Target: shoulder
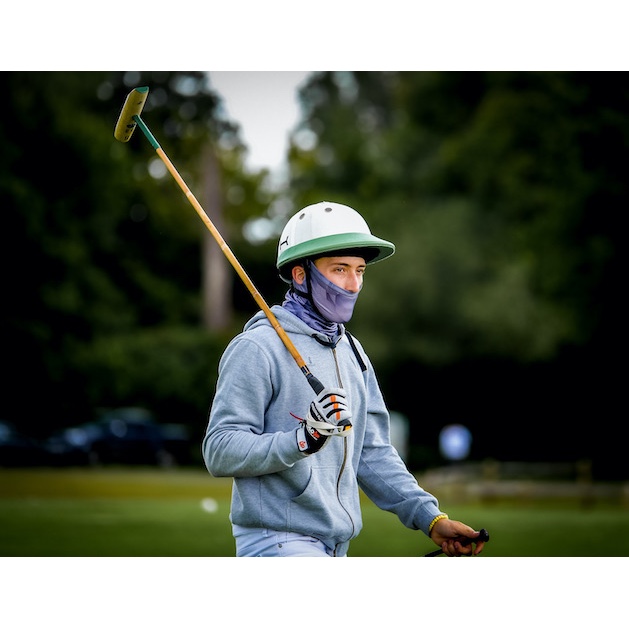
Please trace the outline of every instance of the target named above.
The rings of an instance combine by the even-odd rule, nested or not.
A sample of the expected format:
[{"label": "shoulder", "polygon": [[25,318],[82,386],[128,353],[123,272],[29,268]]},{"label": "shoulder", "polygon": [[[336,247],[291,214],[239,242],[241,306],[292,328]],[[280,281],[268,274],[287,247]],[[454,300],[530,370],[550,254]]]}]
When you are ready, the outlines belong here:
[{"label": "shoulder", "polygon": [[[293,333],[308,333],[309,329],[307,325],[296,316],[281,306],[275,304],[270,310],[270,316],[275,318],[285,331]],[[260,309],[244,326],[243,333],[249,333],[255,331],[259,334],[265,334],[271,332],[275,334],[275,322],[271,322],[268,315]]]},{"label": "shoulder", "polygon": [[249,355],[257,354],[272,355],[279,351],[283,351],[283,343],[276,327],[278,323],[282,330],[293,337],[305,333],[302,328],[305,324],[292,314],[280,306],[273,306],[270,313],[277,319],[273,323],[263,311],[256,313],[245,325],[242,331],[231,340],[227,346],[226,353],[243,353]]}]

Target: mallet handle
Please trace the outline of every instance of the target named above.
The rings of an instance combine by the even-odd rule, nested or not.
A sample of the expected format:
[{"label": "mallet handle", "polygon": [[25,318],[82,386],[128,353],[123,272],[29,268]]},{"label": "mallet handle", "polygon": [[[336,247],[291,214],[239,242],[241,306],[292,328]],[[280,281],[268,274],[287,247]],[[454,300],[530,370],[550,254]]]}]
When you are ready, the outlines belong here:
[{"label": "mallet handle", "polygon": [[134,114],[132,118],[142,131],[156,151],[158,155],[214,238],[222,251],[237,273],[261,309],[305,376],[312,389],[317,393],[323,390],[323,385],[310,371],[307,365],[267,304],[224,239],[185,182],[166,154],[141,118],[139,114]]},{"label": "mallet handle", "polygon": [[[224,254],[248,289],[255,301],[262,310],[301,370],[306,376],[313,390],[318,394],[324,387],[310,372],[305,362],[269,307],[235,256],[230,248],[174,166],[161,147],[157,147],[156,152],[173,176],[195,210],[215,239]],[[138,125],[144,130],[144,126],[138,115],[137,118]]]}]

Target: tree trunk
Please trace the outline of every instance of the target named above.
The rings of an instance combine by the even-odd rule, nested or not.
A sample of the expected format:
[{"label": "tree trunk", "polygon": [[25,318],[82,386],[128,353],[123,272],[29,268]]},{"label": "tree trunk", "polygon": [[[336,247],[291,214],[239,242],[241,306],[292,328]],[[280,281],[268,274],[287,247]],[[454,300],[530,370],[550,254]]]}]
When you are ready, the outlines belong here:
[{"label": "tree trunk", "polygon": [[[231,321],[233,312],[232,305],[232,289],[233,275],[231,271],[231,266],[210,231],[204,228],[202,243],[202,320],[203,326],[210,330],[216,331],[226,329]],[[212,144],[208,144],[203,152],[202,159],[203,172],[202,181],[202,198],[201,203],[208,216],[225,241],[229,242],[222,217],[223,211],[220,176],[218,163]]]}]

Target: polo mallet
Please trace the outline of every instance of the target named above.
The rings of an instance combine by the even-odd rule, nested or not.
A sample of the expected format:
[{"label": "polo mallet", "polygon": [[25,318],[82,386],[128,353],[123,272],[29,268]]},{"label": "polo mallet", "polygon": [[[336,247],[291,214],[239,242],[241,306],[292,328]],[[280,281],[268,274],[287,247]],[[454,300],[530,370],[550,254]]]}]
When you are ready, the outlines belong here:
[{"label": "polo mallet", "polygon": [[[462,545],[467,546],[473,543],[481,541],[485,542],[489,540],[489,534],[487,530],[483,528],[479,532],[479,536],[474,538],[460,537],[462,538],[457,539]],[[440,555],[444,552],[442,549],[438,549],[423,556],[426,557],[432,557]]]},{"label": "polo mallet", "polygon": [[[307,365],[267,304],[260,294],[227,244],[187,185],[161,147],[140,116],[148,96],[149,88],[145,86],[136,88],[129,93],[123,106],[114,130],[114,138],[122,142],[128,142],[138,125],[166,167],[178,184],[195,210],[215,239],[222,251],[238,274],[258,305],[264,313],[303,373],[314,392],[318,394],[324,389],[323,385],[310,371]],[[345,419],[346,423],[339,422],[344,431],[351,429],[351,422]]]}]

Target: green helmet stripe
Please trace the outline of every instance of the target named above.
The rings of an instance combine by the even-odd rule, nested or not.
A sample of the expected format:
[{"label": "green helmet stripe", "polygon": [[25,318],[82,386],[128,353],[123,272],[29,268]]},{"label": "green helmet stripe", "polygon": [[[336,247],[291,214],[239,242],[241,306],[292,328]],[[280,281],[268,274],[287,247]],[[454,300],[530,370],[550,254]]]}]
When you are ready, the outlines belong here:
[{"label": "green helmet stripe", "polygon": [[372,264],[390,256],[395,252],[395,246],[391,243],[369,234],[361,233],[346,233],[331,235],[313,239],[293,246],[289,246],[278,256],[277,267],[280,268],[290,262],[301,259],[338,250],[354,248],[369,248],[378,250],[377,254],[368,264]]}]

